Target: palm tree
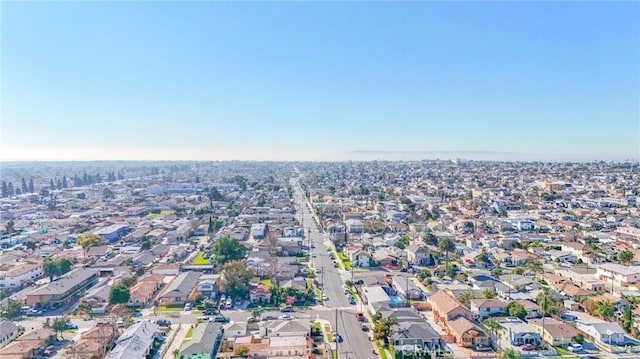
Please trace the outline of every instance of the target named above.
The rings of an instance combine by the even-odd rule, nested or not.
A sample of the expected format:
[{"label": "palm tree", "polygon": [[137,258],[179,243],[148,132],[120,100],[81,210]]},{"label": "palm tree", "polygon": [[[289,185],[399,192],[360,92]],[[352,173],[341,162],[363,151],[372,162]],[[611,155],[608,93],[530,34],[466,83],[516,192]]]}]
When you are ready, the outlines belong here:
[{"label": "palm tree", "polygon": [[551,292],[549,287],[543,287],[541,293],[537,295],[536,301],[541,311],[542,315],[542,331],[544,334],[545,325],[544,321],[547,314],[557,312],[559,305],[558,300]]},{"label": "palm tree", "polygon": [[595,313],[603,319],[608,320],[614,317],[615,309],[614,304],[607,300],[602,300],[594,303],[595,307]]},{"label": "palm tree", "polygon": [[443,237],[445,238],[441,238],[438,242],[438,247],[441,251],[445,252],[446,258],[446,267],[448,270],[449,264],[449,259],[450,261],[449,254],[450,252],[455,251],[455,244],[452,239],[453,238],[447,237]]},{"label": "palm tree", "polygon": [[494,318],[489,318],[485,320],[482,323],[484,326],[489,332],[491,336],[492,340],[497,340],[500,336],[502,327],[498,320]]}]

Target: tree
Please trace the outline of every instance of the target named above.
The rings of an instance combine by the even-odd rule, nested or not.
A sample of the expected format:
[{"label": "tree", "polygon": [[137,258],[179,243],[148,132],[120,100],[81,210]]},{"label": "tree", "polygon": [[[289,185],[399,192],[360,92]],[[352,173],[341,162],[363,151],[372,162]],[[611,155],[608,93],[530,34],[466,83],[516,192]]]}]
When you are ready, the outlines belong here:
[{"label": "tree", "polygon": [[624,307],[622,315],[620,319],[621,323],[621,325],[626,331],[630,333],[632,331],[634,323],[634,317],[633,310],[635,309],[636,305],[635,303],[629,302]]},{"label": "tree", "polygon": [[502,328],[502,327],[500,323],[497,319],[493,318],[489,318],[485,320],[484,320],[482,324],[484,325],[487,330],[488,330],[492,337],[497,337],[500,332]]},{"label": "tree", "polygon": [[103,196],[105,200],[110,200],[116,197],[114,193],[109,187],[105,187],[103,190]]},{"label": "tree", "polygon": [[100,246],[105,244],[105,242],[101,237],[96,234],[92,233],[89,233],[82,236],[77,239],[77,244],[83,247],[84,251],[84,256],[86,259],[86,253],[89,248]]},{"label": "tree", "polygon": [[612,302],[611,302],[607,300],[602,300],[594,303],[595,307],[595,314],[603,319],[608,320],[614,317],[615,312],[615,308]]},{"label": "tree", "polygon": [[244,261],[236,260],[238,261],[231,261],[224,264],[223,269],[223,275],[220,281],[220,288],[222,292],[226,293],[228,297],[237,298],[235,297],[243,296],[248,290],[249,282],[255,275],[254,270],[248,268]]},{"label": "tree", "polygon": [[58,333],[62,334],[60,335],[63,340],[62,333],[69,328],[70,321],[68,317],[57,317],[55,318],[54,318],[51,324],[51,329],[54,330],[55,334],[56,334],[56,338],[58,338]]},{"label": "tree", "polygon": [[62,275],[71,271],[73,264],[70,260],[66,258],[62,258],[56,259],[46,258],[43,262],[43,274],[49,277],[51,283],[54,277]]},{"label": "tree", "polygon": [[126,285],[122,284],[118,284],[111,287],[109,295],[109,304],[114,305],[114,304],[127,303],[130,298],[130,293],[129,289]]},{"label": "tree", "polygon": [[10,238],[13,233],[15,229],[15,222],[12,220],[8,220],[5,226],[6,235],[7,234]]},{"label": "tree", "polygon": [[28,186],[28,189],[30,193],[34,193],[35,191],[33,181],[33,179],[30,179]]},{"label": "tree", "polygon": [[141,250],[147,250],[151,248],[153,243],[151,238],[147,236],[145,236],[140,239],[140,246]]},{"label": "tree", "polygon": [[627,266],[631,265],[634,261],[634,253],[629,250],[625,249],[623,249],[617,253],[617,260],[622,264]]},{"label": "tree", "polygon": [[472,299],[474,299],[473,293],[471,291],[467,291],[461,295],[459,299],[462,304],[469,304]]},{"label": "tree", "polygon": [[247,251],[246,247],[236,239],[229,237],[221,237],[212,245],[211,250],[216,264],[224,264],[230,261],[244,259],[246,255]]},{"label": "tree", "polygon": [[391,334],[391,328],[396,322],[395,318],[391,318],[382,318],[375,322],[373,329],[374,339],[376,340],[380,340],[384,341],[386,347],[389,343],[389,338]]},{"label": "tree", "polygon": [[249,351],[249,349],[248,347],[244,345],[241,345],[234,348],[234,354],[241,356],[242,356],[246,355]]},{"label": "tree", "polygon": [[506,348],[498,357],[498,359],[519,359],[522,357],[521,356],[517,350],[513,348]]},{"label": "tree", "polygon": [[540,292],[536,298],[537,305],[540,309],[542,316],[542,330],[544,333],[545,327],[545,318],[547,314],[555,313],[557,314],[561,309],[561,304],[557,297],[554,296],[550,290],[550,288],[545,286],[546,287],[542,287],[542,292]]},{"label": "tree", "polygon": [[525,268],[531,271],[538,273],[540,273],[544,271],[543,264],[539,259],[535,259],[535,260],[526,262],[525,264]]},{"label": "tree", "polygon": [[496,293],[495,289],[491,288],[487,288],[483,293],[483,298],[486,299],[493,299],[497,297],[497,293]]},{"label": "tree", "polygon": [[445,252],[446,264],[446,268],[450,267],[449,266],[449,253],[455,251],[456,246],[455,245],[454,241],[449,237],[445,237],[438,240],[438,247],[441,251]]},{"label": "tree", "polygon": [[10,299],[1,307],[2,317],[3,317],[10,320],[13,320],[20,317],[21,315],[21,305],[19,301]]},{"label": "tree", "polygon": [[523,320],[527,317],[527,313],[523,305],[518,302],[514,301],[511,301],[507,306],[507,312],[509,316],[512,316],[517,317]]}]

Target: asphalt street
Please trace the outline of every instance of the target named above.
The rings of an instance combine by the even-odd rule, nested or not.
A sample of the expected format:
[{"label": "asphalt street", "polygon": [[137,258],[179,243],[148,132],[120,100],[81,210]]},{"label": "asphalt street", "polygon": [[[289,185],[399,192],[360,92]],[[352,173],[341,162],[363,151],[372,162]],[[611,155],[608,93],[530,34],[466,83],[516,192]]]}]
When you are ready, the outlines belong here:
[{"label": "asphalt street", "polygon": [[311,250],[314,256],[312,259],[314,268],[319,268],[324,272],[318,275],[318,280],[323,283],[323,290],[329,299],[323,303],[324,310],[319,310],[315,313],[319,318],[327,320],[332,324],[332,330],[336,330],[345,340],[337,345],[338,358],[347,359],[354,359],[377,358],[378,356],[372,353],[373,345],[369,338],[368,332],[362,331],[361,323],[356,320],[355,313],[362,305],[358,302],[354,305],[349,304],[342,287],[351,276],[350,272],[334,268],[333,260],[329,256],[327,250],[329,242],[325,234],[320,231],[300,188],[294,180],[291,185],[295,190],[294,198],[297,210],[302,212],[305,236],[310,236],[311,242],[315,247]]}]

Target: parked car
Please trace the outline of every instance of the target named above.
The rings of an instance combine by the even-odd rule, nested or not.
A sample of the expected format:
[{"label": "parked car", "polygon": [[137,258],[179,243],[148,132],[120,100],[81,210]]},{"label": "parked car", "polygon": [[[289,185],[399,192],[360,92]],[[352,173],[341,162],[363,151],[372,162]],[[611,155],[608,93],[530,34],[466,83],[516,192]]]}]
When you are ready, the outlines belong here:
[{"label": "parked car", "polygon": [[292,315],[286,314],[279,316],[280,321],[281,320],[291,320],[295,319]]},{"label": "parked car", "polygon": [[192,309],[192,304],[190,303],[186,303],[184,307],[184,311],[191,311]]},{"label": "parked car", "polygon": [[277,319],[277,317],[272,315],[266,315],[261,318],[262,321],[268,321]]},{"label": "parked car", "polygon": [[213,320],[214,322],[227,323],[231,320],[229,318],[225,316],[220,315],[213,318]]},{"label": "parked car", "polygon": [[359,321],[365,321],[365,318],[363,312],[357,312],[356,315],[356,319]]},{"label": "parked car", "polygon": [[255,323],[259,321],[258,318],[251,316],[247,318],[247,323]]},{"label": "parked car", "polygon": [[536,349],[536,346],[532,344],[525,344],[520,347],[521,350],[526,351],[532,351]]},{"label": "parked car", "polygon": [[584,349],[582,345],[577,343],[572,343],[574,344],[571,344],[567,347],[568,351],[573,352],[580,352],[584,350]]},{"label": "parked car", "polygon": [[366,332],[369,331],[369,327],[365,324],[362,324],[361,329]]},{"label": "parked car", "polygon": [[280,312],[286,313],[289,312],[293,312],[293,307],[291,306],[285,306],[280,309]]},{"label": "parked car", "polygon": [[51,356],[56,352],[57,348],[55,346],[51,345],[47,347],[46,347],[43,353],[43,355],[47,356]]},{"label": "parked car", "polygon": [[213,308],[208,308],[201,312],[205,315],[215,315],[219,313]]},{"label": "parked car", "polygon": [[169,320],[165,319],[160,319],[156,322],[159,326],[164,327],[168,327],[172,324],[171,323]]},{"label": "parked car", "polygon": [[362,285],[364,284],[364,280],[360,279],[359,279],[355,281],[354,284],[358,285]]}]

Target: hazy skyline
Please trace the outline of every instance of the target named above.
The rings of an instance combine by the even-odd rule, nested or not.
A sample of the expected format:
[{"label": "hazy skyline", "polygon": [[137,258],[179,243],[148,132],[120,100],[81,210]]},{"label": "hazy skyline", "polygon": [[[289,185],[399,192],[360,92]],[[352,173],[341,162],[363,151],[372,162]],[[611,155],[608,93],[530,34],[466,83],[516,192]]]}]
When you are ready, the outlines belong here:
[{"label": "hazy skyline", "polygon": [[315,160],[382,159],[391,156],[423,156],[448,153],[492,154],[517,160],[623,160],[640,158],[640,2],[246,2],[64,2],[2,2],[0,160],[109,160],[113,159],[204,160]]}]

